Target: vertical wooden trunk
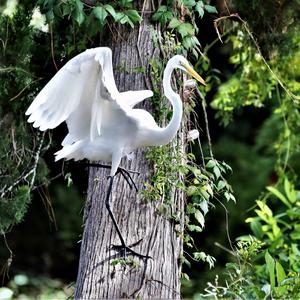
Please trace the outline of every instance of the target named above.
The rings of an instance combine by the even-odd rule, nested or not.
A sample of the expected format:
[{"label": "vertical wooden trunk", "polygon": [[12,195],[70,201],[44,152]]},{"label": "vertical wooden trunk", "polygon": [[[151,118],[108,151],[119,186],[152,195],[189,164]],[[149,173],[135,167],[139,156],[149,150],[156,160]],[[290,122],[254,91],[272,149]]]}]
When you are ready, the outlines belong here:
[{"label": "vertical wooden trunk", "polygon": [[[105,207],[105,196],[107,188],[107,178],[109,171],[104,169],[91,169],[89,175],[88,198],[85,209],[85,224],[82,242],[78,275],[75,294],[75,299],[126,298],[180,298],[180,265],[179,258],[182,253],[182,240],[175,232],[175,224],[162,215],[157,214],[156,209],[163,201],[149,202],[141,201],[141,197],[134,190],[130,190],[129,186],[120,176],[114,181],[113,193],[111,202],[113,210],[127,244],[130,245],[143,240],[132,249],[142,254],[149,255],[154,259],[143,260],[133,257],[137,264],[124,266],[119,264],[112,266],[112,259],[116,258],[116,252],[111,249],[111,245],[119,245],[120,242]],[[149,14],[144,14],[140,27],[132,30],[121,28],[100,45],[109,45],[113,52],[114,74],[119,91],[147,89],[151,86],[149,67],[149,59],[159,55],[159,50],[154,48],[150,33],[150,27]],[[133,174],[133,177],[139,188],[143,189],[143,183],[151,176],[152,168],[144,154],[144,150],[140,149],[134,153],[133,161],[123,160],[121,165],[130,170],[140,171],[140,175]],[[173,198],[173,211],[181,211],[183,215],[184,194],[180,191],[174,191]],[[150,6],[151,1],[144,1],[145,12],[154,9]],[[145,73],[134,72],[135,67],[145,67]],[[141,107],[151,109],[150,101],[146,100]]]}]

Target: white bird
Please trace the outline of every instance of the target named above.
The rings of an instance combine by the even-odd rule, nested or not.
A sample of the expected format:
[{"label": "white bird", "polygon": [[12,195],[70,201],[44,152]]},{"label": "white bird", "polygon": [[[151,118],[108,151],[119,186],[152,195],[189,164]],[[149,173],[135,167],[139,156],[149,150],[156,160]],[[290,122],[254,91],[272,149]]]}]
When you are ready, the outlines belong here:
[{"label": "white bird", "polygon": [[159,127],[150,113],[142,109],[133,108],[136,104],[153,95],[152,91],[148,90],[119,92],[116,86],[113,73],[111,49],[104,47],[99,48],[89,49],[73,58],[65,64],[41,91],[34,100],[26,112],[26,115],[30,115],[28,122],[33,122],[33,126],[43,130],[55,128],[65,120],[69,131],[62,143],[63,148],[55,154],[55,161],[64,158],[78,160],[86,159],[94,161],[111,161],[110,182],[106,200],[106,206],[116,228],[122,244],[122,248],[126,256],[126,250],[141,257],[145,257],[126,246],[113,214],[110,209],[109,201],[114,177],[119,170],[123,172],[119,165],[122,157],[127,155],[139,147],[164,145],[170,142],[178,131],[182,117],[182,102],[179,95],[171,89],[171,75],[174,69],[178,68],[188,73],[204,85],[204,80],[196,73],[183,56],[177,55],[169,60],[164,71],[163,82],[164,93],[171,103],[173,108],[173,115],[168,125],[164,128]]}]

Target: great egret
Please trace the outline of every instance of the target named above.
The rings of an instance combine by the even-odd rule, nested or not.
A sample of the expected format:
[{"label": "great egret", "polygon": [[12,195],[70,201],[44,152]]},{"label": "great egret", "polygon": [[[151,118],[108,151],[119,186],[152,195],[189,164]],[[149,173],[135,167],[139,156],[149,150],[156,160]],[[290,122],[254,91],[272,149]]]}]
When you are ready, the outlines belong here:
[{"label": "great egret", "polygon": [[62,143],[63,148],[55,154],[55,161],[65,158],[77,160],[86,159],[94,161],[111,161],[111,167],[109,179],[109,185],[106,197],[106,206],[122,244],[121,249],[126,257],[126,251],[138,256],[145,257],[127,247],[110,206],[109,200],[112,189],[114,177],[120,171],[128,181],[125,175],[126,170],[119,168],[121,158],[139,147],[163,145],[169,143],[176,134],[179,128],[182,116],[182,102],[179,95],[171,89],[171,74],[174,69],[178,68],[188,73],[204,85],[204,80],[196,73],[183,56],[177,55],[169,60],[164,71],[163,82],[164,93],[171,103],[173,108],[173,115],[168,125],[164,128],[159,127],[151,115],[146,110],[133,108],[137,104],[154,94],[149,90],[118,92],[113,75],[112,60],[112,51],[105,47],[89,49],[73,58],[65,64],[41,91],[34,100],[26,112],[26,115],[30,115],[28,122],[33,122],[33,127],[37,127],[41,130],[51,129],[66,121],[69,131]]}]

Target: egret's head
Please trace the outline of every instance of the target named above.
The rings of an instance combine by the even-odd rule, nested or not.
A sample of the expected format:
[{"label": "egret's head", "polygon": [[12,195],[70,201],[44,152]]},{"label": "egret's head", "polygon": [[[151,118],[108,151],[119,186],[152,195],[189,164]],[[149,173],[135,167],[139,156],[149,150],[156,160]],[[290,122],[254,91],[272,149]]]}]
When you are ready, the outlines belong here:
[{"label": "egret's head", "polygon": [[205,81],[204,80],[193,68],[187,60],[186,58],[180,55],[176,55],[171,59],[174,66],[181,69],[190,75],[202,84],[205,85],[206,85]]}]

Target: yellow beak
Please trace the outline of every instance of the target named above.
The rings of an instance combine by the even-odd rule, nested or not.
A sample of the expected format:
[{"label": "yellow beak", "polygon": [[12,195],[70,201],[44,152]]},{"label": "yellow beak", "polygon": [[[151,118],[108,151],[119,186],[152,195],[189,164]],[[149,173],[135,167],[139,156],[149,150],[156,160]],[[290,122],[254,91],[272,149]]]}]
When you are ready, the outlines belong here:
[{"label": "yellow beak", "polygon": [[202,84],[205,85],[206,85],[206,84],[203,78],[190,66],[186,64],[182,63],[183,66],[186,70],[186,72]]}]

